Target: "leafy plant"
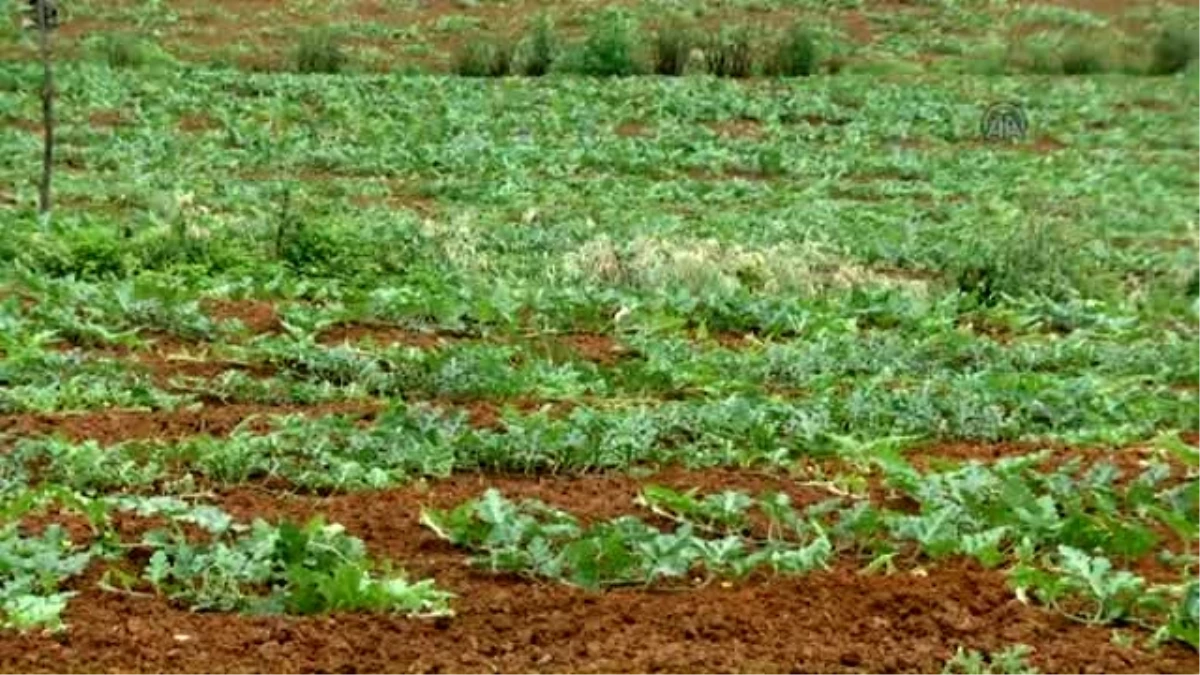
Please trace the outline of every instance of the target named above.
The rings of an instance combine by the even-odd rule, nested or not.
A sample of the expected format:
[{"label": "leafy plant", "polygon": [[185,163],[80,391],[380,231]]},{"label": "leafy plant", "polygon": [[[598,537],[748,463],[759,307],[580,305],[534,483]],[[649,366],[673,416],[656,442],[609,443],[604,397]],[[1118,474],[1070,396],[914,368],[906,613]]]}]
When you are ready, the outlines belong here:
[{"label": "leafy plant", "polygon": [[538,15],[531,23],[524,41],[520,44],[518,63],[521,74],[532,77],[540,77],[549,73],[557,60],[560,47],[553,22],[549,15],[544,13]]},{"label": "leafy plant", "polygon": [[1193,580],[1186,584],[1177,602],[1171,607],[1167,622],[1160,630],[1156,636],[1175,639],[1185,643],[1193,649],[1200,649],[1200,582]]},{"label": "leafy plant", "polygon": [[637,27],[633,19],[623,10],[616,8],[607,8],[599,13],[592,21],[588,29],[578,61],[578,66],[582,74],[607,77],[618,76],[629,76],[639,74],[643,69],[637,57],[637,47],[639,40]]},{"label": "leafy plant", "polygon": [[785,77],[810,76],[816,72],[820,60],[815,40],[809,31],[800,24],[795,24],[783,33],[775,45],[767,61],[766,69],[769,74]]},{"label": "leafy plant", "polygon": [[143,577],[171,599],[200,610],[270,612],[305,614],[355,610],[400,612],[411,615],[447,614],[449,594],[435,588],[431,580],[413,583],[384,569],[381,578],[374,573],[375,564],[368,558],[361,541],[345,534],[341,527],[314,520],[302,527],[286,522],[274,527],[258,520],[246,531],[205,544],[193,544],[179,532],[153,531],[143,540],[153,551]]},{"label": "leafy plant", "polygon": [[985,654],[975,650],[965,650],[960,646],[954,655],[946,664],[942,672],[947,675],[955,674],[962,675],[986,675],[1019,674],[1036,675],[1039,671],[1027,663],[1032,649],[1025,645],[1014,645],[992,654]]},{"label": "leafy plant", "polygon": [[756,170],[758,174],[764,177],[778,177],[786,174],[786,169],[784,153],[779,148],[772,146],[768,146],[758,151],[756,159]]},{"label": "leafy plant", "polygon": [[339,36],[329,29],[311,29],[301,33],[291,56],[292,65],[296,72],[307,74],[335,74],[340,72],[347,66],[349,59],[342,46]]},{"label": "leafy plant", "polygon": [[980,240],[975,249],[951,263],[952,274],[959,289],[986,304],[995,304],[1004,297],[1035,289],[1060,298],[1071,286],[1072,280],[1082,271],[1084,264],[1078,260],[1079,250],[1072,242],[1073,234],[1068,230],[1052,226],[1016,225],[1004,238],[1003,244],[997,239],[985,244]]},{"label": "leafy plant", "polygon": [[1153,75],[1168,75],[1183,71],[1195,59],[1200,48],[1198,44],[1196,32],[1188,28],[1178,27],[1169,27],[1159,33],[1153,44],[1149,73]]},{"label": "leafy plant", "polygon": [[673,515],[679,526],[672,532],[663,532],[634,517],[622,517],[584,527],[572,516],[532,500],[514,505],[491,488],[478,500],[469,501],[449,511],[423,510],[421,522],[447,541],[478,553],[474,561],[495,571],[516,572],[555,579],[590,589],[623,584],[648,584],[657,580],[684,577],[702,567],[708,575],[744,575],[762,565],[782,572],[802,573],[825,566],[832,555],[832,544],[820,528],[807,529],[777,496],[768,497],[765,511],[775,515],[788,513],[787,520],[775,523],[773,531],[782,531],[785,522],[799,538],[788,540],[772,537],[762,541],[730,534],[720,537],[703,537],[696,532],[730,531],[751,501],[745,494],[727,493],[696,501],[693,496],[651,487],[643,497],[644,502]]},{"label": "leafy plant", "polygon": [[39,627],[54,631],[64,629],[61,614],[74,593],[61,590],[62,585],[69,579],[81,573],[91,560],[91,553],[71,543],[61,525],[51,523],[40,536],[21,535],[16,522],[9,522],[0,527],[0,628],[24,631]]},{"label": "leafy plant", "polygon": [[1135,618],[1139,608],[1154,602],[1154,596],[1146,594],[1146,583],[1143,579],[1126,570],[1114,570],[1110,561],[1103,557],[1094,557],[1070,546],[1060,545],[1045,569],[1038,569],[1024,563],[1013,570],[1011,578],[1019,593],[1023,594],[1031,590],[1038,599],[1049,606],[1088,623],[1105,624],[1124,619]]},{"label": "leafy plant", "polygon": [[175,59],[157,44],[144,37],[126,33],[102,33],[88,38],[85,43],[85,48],[96,58],[103,61],[113,68],[139,68],[158,65],[172,65]]},{"label": "leafy plant", "polygon": [[455,55],[453,62],[453,71],[458,75],[466,77],[503,77],[508,75],[512,69],[513,50],[510,44],[502,40],[478,40],[465,43]]}]

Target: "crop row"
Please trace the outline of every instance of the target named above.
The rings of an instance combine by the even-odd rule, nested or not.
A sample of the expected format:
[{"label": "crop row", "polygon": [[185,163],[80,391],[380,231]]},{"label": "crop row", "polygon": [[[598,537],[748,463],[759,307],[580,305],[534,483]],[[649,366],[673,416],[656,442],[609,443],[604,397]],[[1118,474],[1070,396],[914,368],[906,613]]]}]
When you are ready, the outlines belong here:
[{"label": "crop row", "polygon": [[[933,437],[966,438],[1052,435],[1112,442],[1140,441],[1157,432],[1152,410],[1142,401],[1120,401],[1133,411],[1127,419],[1091,421],[1088,413],[1063,405],[1064,426],[1036,416],[1046,408],[1022,409],[1003,416],[996,408],[949,402],[944,395],[913,399],[860,394],[840,403],[818,398],[803,404],[742,396],[712,401],[663,402],[651,408],[637,403],[608,409],[578,403],[562,414],[501,412],[494,427],[475,428],[462,413],[442,413],[424,406],[396,404],[377,415],[371,424],[356,424],[354,416],[276,416],[266,433],[244,426],[227,437],[194,436],[177,440],[131,440],[106,447],[94,441],[74,442],[52,438],[19,439],[0,463],[0,477],[10,486],[20,485],[37,474],[80,489],[131,487],[186,490],[196,480],[230,484],[273,477],[305,489],[360,489],[393,485],[420,476],[445,476],[457,471],[568,472],[623,468],[633,465],[681,463],[691,466],[741,466],[786,462],[827,454],[856,438],[890,439],[899,445]],[[1182,415],[1172,422],[1182,428],[1188,421]]]},{"label": "crop row", "polygon": [[[1196,540],[1197,489],[1195,449],[1169,442],[1166,447],[1191,473],[1181,484],[1166,463],[1150,464],[1136,477],[1124,477],[1111,465],[1100,463],[1083,473],[1072,462],[1050,472],[1039,468],[1050,453],[1008,459],[989,467],[976,464],[923,474],[883,446],[848,448],[841,457],[862,472],[877,472],[889,491],[917,505],[897,510],[852,493],[798,506],[780,492],[751,495],[734,491],[705,495],[646,485],[638,502],[675,527],[667,531],[633,516],[583,525],[569,514],[534,502],[512,503],[494,490],[450,510],[425,510],[421,521],[439,535],[472,553],[474,562],[489,569],[552,578],[590,588],[621,584],[667,583],[694,575],[739,577],[760,568],[793,574],[824,568],[840,555],[855,558],[870,572],[885,573],[954,556],[969,556],[985,566],[1005,569],[1016,592],[1087,623],[1141,625],[1155,630],[1155,640],[1179,639],[1196,646],[1197,613],[1194,553],[1166,549],[1157,555],[1158,564],[1182,575],[1177,583],[1158,573],[1150,582],[1127,568],[1161,547],[1163,527],[1189,543]],[[0,598],[5,624],[15,627],[56,626],[70,594],[60,586],[95,560],[120,561],[133,551],[144,551],[141,568],[110,567],[102,582],[111,592],[150,592],[200,610],[311,613],[343,608],[428,613],[447,612],[450,596],[426,582],[410,583],[369,559],[361,542],[318,520],[304,526],[236,523],[218,508],[165,497],[86,497],[54,481],[64,458],[49,455],[40,488],[4,491],[2,505],[7,523],[0,531]],[[71,540],[57,524],[32,537],[19,529],[20,519],[47,511],[83,514],[91,530],[92,543]],[[147,530],[136,542],[126,542],[113,517],[119,511],[167,520],[169,527]],[[188,532],[207,532],[202,544]]]},{"label": "crop row", "polygon": [[[1197,95],[1189,83],[1112,80],[1083,89],[1058,84],[1051,95],[1035,97],[1028,81],[973,81],[912,87],[842,77],[826,86],[738,86],[719,81],[589,83],[565,81],[472,84],[438,79],[234,77],[226,74],[162,75],[142,80],[79,66],[63,72],[63,161],[81,163],[87,174],[62,174],[63,205],[49,234],[22,207],[0,249],[0,258],[41,278],[109,279],[156,273],[177,289],[171,303],[193,298],[195,286],[335,296],[400,285],[410,293],[376,291],[373,301],[451,325],[460,320],[509,321],[520,309],[551,316],[569,312],[593,325],[608,321],[621,306],[669,305],[668,315],[698,315],[711,328],[772,332],[804,318],[795,295],[841,294],[849,287],[885,287],[940,298],[959,292],[988,306],[1017,307],[1047,297],[1066,307],[1038,308],[1042,319],[1091,311],[1109,324],[1131,315],[1181,321],[1195,302],[1194,248],[1188,228],[1189,138],[1187,111]],[[993,99],[1025,99],[1037,143],[1002,146],[974,143],[983,110]],[[28,119],[36,112],[23,92],[37,71],[18,67],[0,97],[5,118]],[[37,158],[36,135],[11,133],[0,142],[10,156]],[[212,124],[197,134],[176,127],[201,108]],[[163,178],[153,186],[121,168],[132,166]],[[7,176],[23,191],[25,168],[14,165]],[[1177,104],[1160,97],[1163,86],[1176,93]],[[121,121],[93,126],[114,113]],[[213,103],[212,90],[232,92]]]}]

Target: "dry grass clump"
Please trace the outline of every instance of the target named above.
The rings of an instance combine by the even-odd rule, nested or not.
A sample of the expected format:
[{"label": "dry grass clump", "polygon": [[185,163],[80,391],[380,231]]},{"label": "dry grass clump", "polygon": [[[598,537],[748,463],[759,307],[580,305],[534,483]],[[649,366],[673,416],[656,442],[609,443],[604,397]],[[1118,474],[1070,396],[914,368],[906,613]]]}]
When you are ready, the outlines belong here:
[{"label": "dry grass clump", "polygon": [[810,294],[833,288],[846,288],[858,286],[903,286],[924,291],[925,282],[880,272],[847,260],[820,243],[780,244],[758,247],[726,243],[713,239],[666,239],[654,237],[639,237],[625,244],[616,243],[606,235],[600,235],[567,254],[562,266],[568,277],[599,283],[649,289],[685,287],[696,293],[729,293],[741,290],[769,293],[793,293]]}]

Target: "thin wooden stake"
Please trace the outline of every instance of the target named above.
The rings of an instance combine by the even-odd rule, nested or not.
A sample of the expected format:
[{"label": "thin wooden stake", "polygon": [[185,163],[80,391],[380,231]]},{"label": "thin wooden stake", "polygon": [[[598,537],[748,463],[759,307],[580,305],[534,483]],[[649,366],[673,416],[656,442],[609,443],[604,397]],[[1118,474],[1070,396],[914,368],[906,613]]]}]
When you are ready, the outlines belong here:
[{"label": "thin wooden stake", "polygon": [[54,91],[50,44],[50,31],[47,0],[36,0],[38,16],[38,23],[40,42],[40,52],[43,69],[42,103],[44,140],[42,173],[39,185],[39,211],[43,216],[51,212],[51,188],[53,165],[54,139],[54,114],[53,105]]}]

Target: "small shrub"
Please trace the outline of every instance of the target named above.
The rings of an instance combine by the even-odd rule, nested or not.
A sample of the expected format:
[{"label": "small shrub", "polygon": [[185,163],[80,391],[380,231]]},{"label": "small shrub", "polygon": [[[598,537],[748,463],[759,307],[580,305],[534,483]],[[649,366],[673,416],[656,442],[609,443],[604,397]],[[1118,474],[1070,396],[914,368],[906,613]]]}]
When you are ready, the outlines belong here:
[{"label": "small shrub", "polygon": [[14,250],[13,255],[31,269],[49,277],[74,277],[86,280],[96,280],[122,278],[133,272],[136,266],[136,258],[127,248],[127,243],[111,227],[81,227],[52,240],[39,240],[38,244],[23,250]]},{"label": "small shrub", "polygon": [[123,33],[97,35],[89,40],[88,50],[93,56],[105,62],[112,68],[139,68],[151,65],[170,63],[174,59],[155,43],[135,35]]},{"label": "small shrub", "polygon": [[1194,269],[1191,273],[1186,282],[1184,290],[1186,297],[1195,299],[1200,297],[1200,269]]},{"label": "small shrub", "polygon": [[654,42],[654,62],[653,67],[655,74],[669,76],[679,76],[683,75],[687,67],[693,40],[692,36],[685,26],[678,22],[672,22],[663,26],[656,32]]},{"label": "small shrub", "polygon": [[638,74],[641,70],[636,57],[636,47],[638,40],[636,27],[631,18],[624,12],[618,9],[610,9],[601,13],[593,22],[584,43],[578,66],[583,74],[599,76],[628,76]]},{"label": "small shrub", "polygon": [[518,66],[521,74],[532,77],[538,77],[548,74],[553,66],[558,52],[558,42],[553,23],[548,15],[543,14],[535,18],[528,30],[528,35],[522,43]]},{"label": "small shrub", "polygon": [[1086,75],[1104,72],[1107,68],[1105,56],[1092,42],[1077,39],[1066,45],[1060,55],[1060,65],[1062,73],[1066,75]]},{"label": "small shrub", "polygon": [[453,69],[456,74],[466,77],[503,77],[510,73],[512,65],[512,48],[508,43],[499,40],[495,41],[478,41],[467,43],[454,57]]},{"label": "small shrub", "polygon": [[1183,71],[1197,56],[1200,49],[1195,31],[1179,28],[1168,28],[1159,35],[1153,46],[1149,71],[1153,75],[1167,75]]},{"label": "small shrub", "polygon": [[811,34],[798,24],[790,28],[781,38],[775,47],[768,64],[768,69],[771,74],[785,77],[808,76],[816,72],[818,61],[818,54],[815,42]]},{"label": "small shrub", "polygon": [[108,65],[115,68],[123,68],[138,67],[143,65],[143,55],[138,42],[130,36],[121,34],[103,36],[95,42],[95,49]]},{"label": "small shrub", "polygon": [[705,52],[705,59],[708,72],[718,77],[745,78],[753,74],[753,60],[752,35],[748,28],[742,27],[729,30],[723,30],[710,36]]},{"label": "small shrub", "polygon": [[347,258],[347,252],[333,232],[326,228],[315,228],[308,225],[296,210],[291,189],[286,187],[282,195],[280,212],[275,231],[274,252],[277,259],[293,270],[318,276],[322,276],[334,269]]},{"label": "small shrub", "polygon": [[292,56],[293,65],[296,72],[307,74],[325,73],[330,74],[341,72],[348,63],[348,59],[336,35],[326,30],[314,30],[302,34]]},{"label": "small shrub", "polygon": [[1017,296],[1031,292],[1058,299],[1066,297],[1081,283],[1085,282],[1090,273],[1088,264],[1083,258],[1079,238],[1074,233],[1046,225],[1023,225],[1014,228],[1007,236],[985,239],[966,233],[969,242],[947,266],[959,290],[983,305],[993,305],[1006,296]]},{"label": "small shrub", "polygon": [[1061,61],[1053,44],[1037,41],[1025,41],[1027,42],[1010,44],[1008,48],[1005,60],[1006,64],[1005,70],[1053,75],[1062,74]]},{"label": "small shrub", "polygon": [[784,175],[786,171],[783,151],[778,145],[770,145],[761,149],[756,157],[757,171],[760,176],[767,177],[776,177]]}]

